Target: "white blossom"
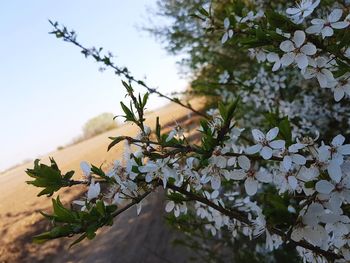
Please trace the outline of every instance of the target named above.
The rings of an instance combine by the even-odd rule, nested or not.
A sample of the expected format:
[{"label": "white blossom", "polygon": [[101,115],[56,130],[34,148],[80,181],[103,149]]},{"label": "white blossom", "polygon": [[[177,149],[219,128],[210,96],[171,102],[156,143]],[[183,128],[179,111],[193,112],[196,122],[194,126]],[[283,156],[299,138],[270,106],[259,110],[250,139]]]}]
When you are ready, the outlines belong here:
[{"label": "white blossom", "polygon": [[234,35],[234,31],[230,28],[230,22],[229,18],[225,18],[224,21],[224,26],[225,32],[223,36],[222,35],[221,43],[223,44]]},{"label": "white blossom", "polygon": [[180,213],[182,213],[186,214],[187,212],[187,206],[184,204],[180,204],[176,203],[172,200],[168,202],[165,208],[165,211],[169,213],[172,211],[174,211],[174,213],[175,217],[179,217]]},{"label": "white blossom", "polygon": [[335,80],[334,79],[332,72],[330,70],[331,66],[328,62],[328,60],[324,57],[317,57],[315,60],[311,59],[308,64],[312,66],[307,68],[303,74],[304,78],[306,79],[310,79],[316,77],[319,83],[322,88],[328,87],[331,82]]},{"label": "white blossom", "polygon": [[273,149],[282,149],[285,145],[285,141],[283,140],[274,140],[277,136],[279,131],[278,127],[272,128],[274,129],[269,130],[267,134],[266,135],[259,130],[257,129],[253,129],[252,132],[254,139],[257,143],[256,145],[247,148],[245,151],[248,154],[254,154],[259,152],[261,156],[265,159],[269,159],[271,158],[273,153]]},{"label": "white blossom", "polygon": [[337,80],[336,85],[334,89],[334,98],[337,102],[344,98],[344,97],[346,93],[349,97],[350,95],[350,73],[348,73],[346,74]]},{"label": "white blossom", "polygon": [[295,7],[289,8],[286,11],[287,14],[291,16],[291,18],[295,23],[300,24],[304,19],[310,15],[319,4],[320,2],[320,0],[312,1],[314,0],[301,0],[301,1],[297,3]]},{"label": "white blossom", "polygon": [[292,40],[287,40],[283,41],[280,45],[280,49],[286,53],[282,56],[281,61],[282,66],[290,66],[294,61],[298,66],[301,70],[307,67],[309,63],[308,60],[309,56],[315,55],[317,50],[315,45],[311,43],[304,44],[306,37],[305,32],[298,30],[294,32]]},{"label": "white blossom", "polygon": [[323,39],[324,38],[329,37],[333,35],[334,34],[334,30],[332,29],[341,29],[345,28],[349,26],[349,22],[345,21],[339,21],[342,16],[343,11],[340,9],[334,9],[327,17],[327,19],[314,19],[310,21],[313,25],[307,28],[306,31],[309,34],[321,34]]},{"label": "white blossom", "polygon": [[244,23],[251,22],[264,16],[264,12],[261,10],[259,10],[255,15],[253,11],[249,11],[245,17],[241,17],[236,15],[235,18],[238,23]]},{"label": "white blossom", "polygon": [[84,161],[83,160],[80,164],[80,167],[83,173],[84,177],[88,180],[91,178],[91,168],[90,164]]},{"label": "white blossom", "polygon": [[280,70],[281,65],[281,61],[279,56],[277,56],[279,55],[273,52],[267,54],[267,60],[272,63],[274,63],[273,68],[272,66],[272,70],[273,72],[278,70],[279,68]]},{"label": "white blossom", "polygon": [[90,184],[89,187],[87,194],[87,200],[89,200],[89,201],[98,197],[100,193],[100,184],[97,182],[96,184],[94,179],[92,179]]},{"label": "white blossom", "polygon": [[334,137],[330,145],[324,145],[324,144],[318,148],[318,153],[320,160],[325,161],[323,162],[328,162],[327,166],[327,170],[330,176],[335,182],[339,182],[341,179],[342,175],[341,168],[341,164],[342,166],[344,160],[344,156],[349,155],[350,155],[350,144],[345,144],[344,146],[345,138],[345,137],[341,135],[336,135],[338,136]]},{"label": "white blossom", "polygon": [[282,152],[283,160],[281,164],[286,171],[288,171],[291,169],[292,165],[292,163],[294,163],[298,165],[303,165],[306,163],[306,159],[303,155],[299,154],[298,155],[298,151],[302,149],[306,146],[305,144],[297,143],[292,145],[291,145],[286,149],[282,150]]},{"label": "white blossom", "polygon": [[241,180],[245,178],[244,186],[245,186],[246,193],[249,195],[255,195],[257,191],[259,182],[268,183],[272,181],[272,176],[265,170],[256,171],[252,166],[251,168],[251,163],[249,159],[245,156],[244,155],[238,157],[238,163],[241,168],[242,169],[236,169],[231,172],[230,177],[233,179],[237,180]]}]

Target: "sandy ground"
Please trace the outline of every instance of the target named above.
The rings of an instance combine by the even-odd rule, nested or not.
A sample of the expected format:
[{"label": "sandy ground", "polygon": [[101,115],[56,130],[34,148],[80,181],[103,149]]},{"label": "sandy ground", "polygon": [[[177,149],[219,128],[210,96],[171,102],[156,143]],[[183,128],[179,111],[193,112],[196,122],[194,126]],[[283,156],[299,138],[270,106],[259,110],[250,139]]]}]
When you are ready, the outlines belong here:
[{"label": "sandy ground", "polygon": [[[165,224],[163,216],[159,216],[164,210],[162,192],[153,193],[147,200],[139,217],[136,216],[136,208],[132,208],[117,218],[113,226],[103,228],[93,241],[84,241],[80,244],[68,250],[68,245],[73,240],[65,239],[51,241],[41,245],[31,243],[31,237],[45,230],[49,226],[39,213],[40,210],[51,211],[51,198],[43,197],[36,197],[39,189],[24,183],[29,178],[25,173],[26,168],[31,168],[34,163],[27,163],[0,175],[0,262],[147,262],[185,262],[189,253],[183,248],[172,246],[171,241],[180,235]],[[81,173],[79,167],[80,161],[85,160],[96,165],[105,164],[110,164],[112,160],[121,159],[122,149],[122,143],[107,153],[106,149],[110,141],[108,136],[133,135],[137,131],[135,126],[127,124],[119,128],[105,133],[90,139],[68,147],[62,150],[53,152],[42,158],[42,162],[48,163],[48,156],[53,156],[62,171],[77,170],[75,178],[81,178]],[[160,117],[161,123],[171,124],[176,120],[188,120],[189,112],[179,106],[171,104],[153,113],[149,113],[147,118],[149,127],[155,128],[156,115]],[[79,186],[60,192],[61,200],[65,203],[75,199],[82,194],[83,189]],[[198,102],[191,105],[198,106]]]}]

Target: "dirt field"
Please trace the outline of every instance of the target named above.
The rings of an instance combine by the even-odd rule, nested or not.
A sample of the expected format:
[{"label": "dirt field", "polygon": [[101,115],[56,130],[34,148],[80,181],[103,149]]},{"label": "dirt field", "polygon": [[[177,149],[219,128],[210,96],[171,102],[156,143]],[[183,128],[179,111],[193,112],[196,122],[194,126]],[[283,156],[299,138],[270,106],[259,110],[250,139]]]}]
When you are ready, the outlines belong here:
[{"label": "dirt field", "polygon": [[[24,183],[30,178],[24,172],[26,168],[31,168],[34,164],[28,163],[0,175],[0,262],[133,262],[186,262],[188,253],[184,248],[173,247],[170,241],[180,234],[176,233],[165,224],[163,217],[158,215],[164,211],[162,192],[152,194],[148,199],[139,217],[136,216],[136,208],[132,208],[118,218],[112,227],[103,228],[93,241],[85,241],[69,250],[68,246],[71,240],[55,240],[41,245],[31,244],[31,237],[47,228],[47,223],[38,212],[39,210],[50,211],[51,207],[51,198],[43,197],[36,197],[39,189]],[[127,124],[119,128],[82,142],[59,151],[53,152],[47,156],[42,158],[42,162],[48,163],[48,156],[54,157],[62,171],[77,170],[75,177],[79,179],[81,175],[79,167],[80,161],[84,160],[98,165],[110,162],[121,157],[122,149],[122,144],[107,153],[107,146],[110,142],[108,136],[133,135],[136,131],[135,126]],[[156,116],[160,116],[161,123],[171,123],[178,119],[183,120],[187,119],[188,111],[176,105],[169,105],[154,113],[147,114],[148,124],[154,129]],[[82,192],[82,188],[76,187],[60,193],[61,201],[66,202],[76,199]]]}]

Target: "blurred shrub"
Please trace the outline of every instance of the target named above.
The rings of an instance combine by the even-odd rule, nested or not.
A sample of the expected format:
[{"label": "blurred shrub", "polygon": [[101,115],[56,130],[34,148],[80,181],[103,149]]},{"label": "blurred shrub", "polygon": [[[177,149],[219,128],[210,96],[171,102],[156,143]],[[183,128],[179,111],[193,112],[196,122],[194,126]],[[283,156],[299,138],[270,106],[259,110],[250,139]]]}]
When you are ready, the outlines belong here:
[{"label": "blurred shrub", "polygon": [[103,113],[87,121],[83,128],[83,138],[86,139],[95,136],[104,132],[118,127],[118,126],[115,120],[112,118],[115,116],[111,113]]}]

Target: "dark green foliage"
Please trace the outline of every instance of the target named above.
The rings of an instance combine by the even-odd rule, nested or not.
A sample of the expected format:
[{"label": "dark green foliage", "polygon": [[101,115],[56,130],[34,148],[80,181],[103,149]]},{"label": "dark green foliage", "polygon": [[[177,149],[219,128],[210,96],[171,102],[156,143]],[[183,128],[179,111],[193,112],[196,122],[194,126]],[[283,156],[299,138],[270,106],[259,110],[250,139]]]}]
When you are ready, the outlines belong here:
[{"label": "dark green foliage", "polygon": [[116,210],[118,206],[112,205],[106,206],[103,201],[98,200],[96,205],[91,205],[87,202],[85,211],[77,211],[65,208],[58,197],[56,200],[52,198],[53,208],[53,214],[42,214],[52,222],[53,228],[49,231],[33,237],[33,241],[37,243],[42,243],[54,239],[62,237],[70,237],[74,235],[80,234],[80,237],[71,244],[71,246],[78,243],[86,238],[90,239],[94,238],[98,229],[104,226],[113,224],[113,214]]},{"label": "dark green foliage", "polygon": [[50,196],[55,192],[59,190],[60,188],[72,185],[70,180],[74,173],[74,171],[70,171],[65,174],[62,174],[53,158],[50,158],[51,165],[49,166],[44,164],[40,164],[40,159],[35,160],[33,169],[26,169],[26,173],[31,177],[35,179],[31,181],[26,181],[26,183],[33,185],[37,187],[44,188],[37,196],[45,195]]}]

